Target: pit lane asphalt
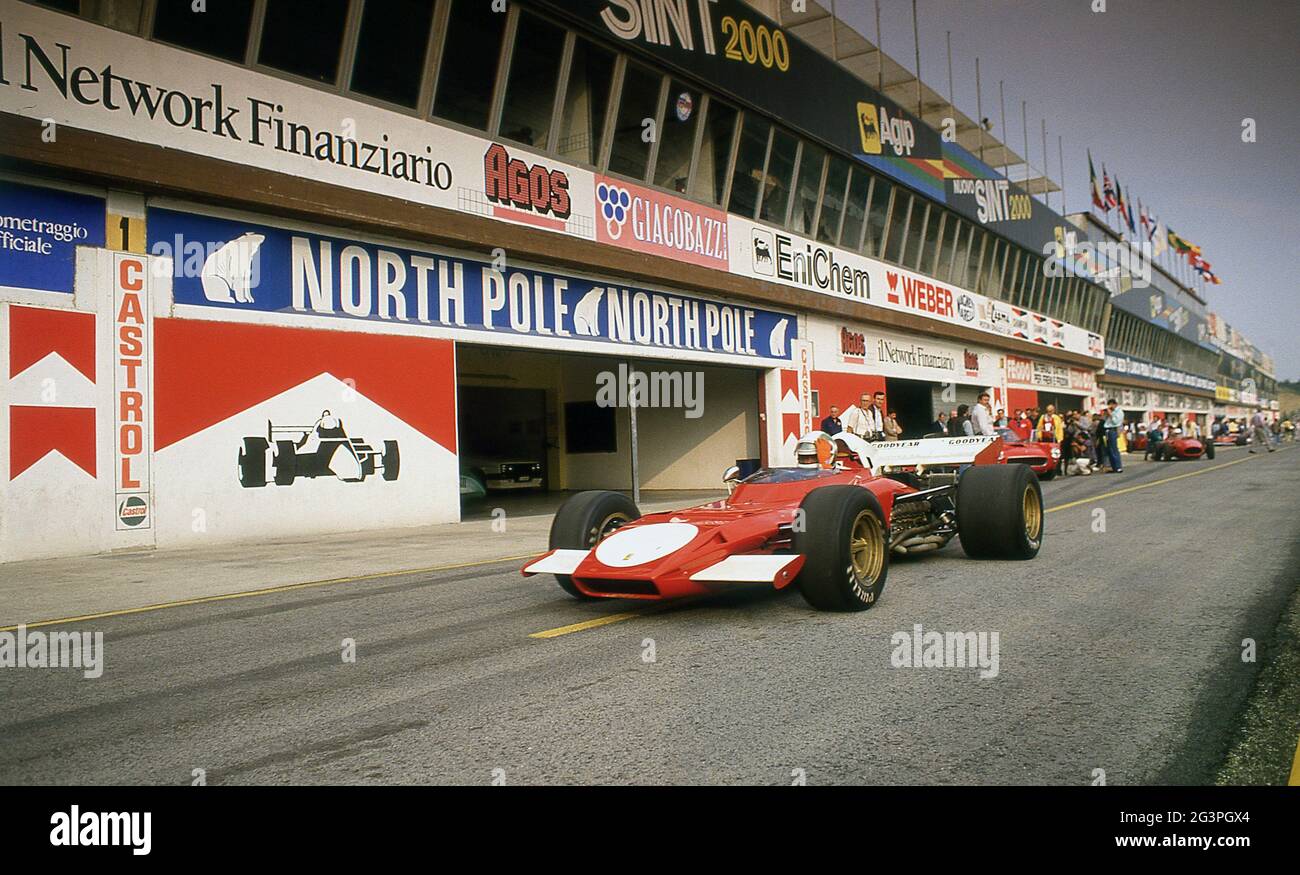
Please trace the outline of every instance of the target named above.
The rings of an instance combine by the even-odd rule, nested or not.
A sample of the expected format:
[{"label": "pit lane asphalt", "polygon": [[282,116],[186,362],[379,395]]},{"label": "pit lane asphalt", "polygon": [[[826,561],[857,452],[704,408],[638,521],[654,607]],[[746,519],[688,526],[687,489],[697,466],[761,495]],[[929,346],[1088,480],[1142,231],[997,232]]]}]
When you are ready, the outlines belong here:
[{"label": "pit lane asphalt", "polygon": [[[76,670],[0,669],[0,783],[191,783],[198,768],[210,783],[545,783],[790,783],[799,769],[810,783],[1092,783],[1101,768],[1108,784],[1212,781],[1258,664],[1240,660],[1242,638],[1267,639],[1296,581],[1291,549],[1300,539],[1300,453],[1289,449],[1251,458],[1238,448],[1209,461],[1129,466],[1125,473],[1044,483],[1049,513],[1045,546],[1034,563],[973,562],[954,544],[937,554],[894,563],[880,604],[865,613],[840,615],[814,612],[798,595],[753,587],[547,640],[532,633],[642,608],[622,601],[576,603],[547,578],[522,579],[513,563],[350,583],[74,624],[67,629],[104,632],[104,677],[88,681]],[[973,669],[893,668],[891,636],[916,624],[935,631],[999,632],[1000,674],[982,681]],[[1092,502],[1094,496],[1244,460],[1248,461]],[[340,659],[344,638],[356,639],[356,663]],[[1105,510],[1105,531],[1094,531],[1095,508]],[[655,662],[642,660],[653,642]]]}]

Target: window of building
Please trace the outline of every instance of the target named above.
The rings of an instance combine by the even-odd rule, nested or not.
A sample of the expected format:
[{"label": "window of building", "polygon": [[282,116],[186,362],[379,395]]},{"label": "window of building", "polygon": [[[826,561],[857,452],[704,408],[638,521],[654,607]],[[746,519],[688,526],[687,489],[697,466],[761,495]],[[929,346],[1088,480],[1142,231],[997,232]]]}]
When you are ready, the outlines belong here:
[{"label": "window of building", "polygon": [[583,38],[576,38],[565,93],[557,151],[565,160],[593,166],[599,162],[599,152],[603,137],[616,57],[614,53]]},{"label": "window of building", "polygon": [[744,117],[732,179],[728,211],[754,219],[762,193],[763,182],[766,178],[766,161],[772,125],[756,114],[747,112]]},{"label": "window of building", "polygon": [[790,219],[791,229],[798,234],[807,235],[813,233],[821,192],[826,161],[826,151],[805,141],[802,146],[801,156],[799,160],[799,171],[795,184],[795,196]]},{"label": "window of building", "polygon": [[687,193],[699,120],[702,110],[703,94],[677,80],[671,80],[663,119],[659,128],[660,141],[654,169],[654,184],[681,194]]},{"label": "window of building", "polygon": [[715,98],[709,97],[700,146],[693,173],[692,197],[716,205],[721,204],[728,176],[732,146],[738,115],[737,109]]},{"label": "window of building", "polygon": [[433,114],[449,121],[482,130],[487,128],[497,76],[507,16],[492,9],[492,4],[466,0],[454,0],[449,15],[443,47]]},{"label": "window of building", "polygon": [[347,25],[349,0],[267,0],[257,63],[312,80],[325,83],[334,83],[337,79],[344,34]]},{"label": "window of building", "polygon": [[949,223],[954,226],[955,234],[952,257],[948,278],[952,284],[965,288],[970,288],[966,276],[968,265],[968,254],[971,238],[971,224],[952,216]]},{"label": "window of building", "polygon": [[888,261],[898,263],[902,255],[904,241],[908,230],[909,216],[912,211],[913,196],[909,193],[900,190],[894,199],[888,226],[885,230],[884,254],[883,258]]},{"label": "window of building", "polygon": [[937,249],[933,267],[933,276],[945,282],[952,282],[952,267],[958,234],[960,230],[961,223],[956,214],[945,211],[943,224],[940,230],[940,240]]},{"label": "window of building", "polygon": [[890,214],[893,186],[882,177],[873,175],[873,183],[869,200],[864,252],[871,257],[882,257],[888,218]]},{"label": "window of building", "polygon": [[943,229],[946,211],[934,204],[931,208],[926,228],[926,236],[920,258],[918,269],[932,276],[937,276],[936,266],[940,254]]},{"label": "window of building", "polygon": [[1021,265],[1024,253],[1018,247],[1008,244],[1007,264],[1004,274],[1000,297],[1004,300],[1011,301],[1019,284]]},{"label": "window of building", "polygon": [[760,206],[760,218],[777,225],[785,224],[798,149],[798,139],[792,134],[778,127],[773,130],[772,141],[767,166],[764,189]]},{"label": "window of building", "polygon": [[146,0],[35,0],[36,4],[80,16],[115,29],[134,34],[139,33],[143,7]]},{"label": "window of building", "polygon": [[926,233],[926,225],[930,214],[938,210],[929,203],[924,201],[918,197],[914,199],[911,217],[908,224],[907,236],[903,248],[903,254],[900,264],[913,270],[918,269],[918,264]]},{"label": "window of building", "polygon": [[1002,240],[989,235],[985,245],[986,251],[982,260],[979,280],[980,286],[976,291],[989,297],[998,297],[998,291],[1000,284],[1003,251]]},{"label": "window of building", "polygon": [[616,113],[612,149],[609,162],[609,171],[640,180],[646,177],[653,139],[651,124],[657,124],[659,99],[664,77],[645,67],[629,62],[625,69],[618,109]]},{"label": "window of building", "polygon": [[984,251],[988,244],[989,235],[980,227],[972,225],[972,237],[968,253],[968,263],[966,275],[967,287],[972,290],[978,292],[983,288]]},{"label": "window of building", "polygon": [[1016,299],[1022,302],[1019,306],[1024,306],[1023,302],[1031,296],[1043,272],[1043,261],[1033,253],[1026,250],[1024,254],[1021,275],[1015,295]]},{"label": "window of building", "polygon": [[817,221],[817,229],[816,238],[823,243],[836,244],[839,238],[841,218],[844,214],[845,200],[845,193],[849,182],[850,170],[848,162],[836,156],[831,156],[828,161],[823,194]]},{"label": "window of building", "polygon": [[852,166],[848,190],[843,209],[843,220],[841,232],[839,236],[839,245],[848,250],[856,252],[862,248],[862,239],[865,228],[868,203],[870,197],[872,175],[864,167]]},{"label": "window of building", "polygon": [[522,11],[519,16],[507,76],[500,128],[500,136],[543,150],[548,147],[551,123],[558,83],[560,62],[566,34],[564,29],[530,12]]},{"label": "window of building", "polygon": [[362,16],[350,86],[352,91],[413,109],[418,100],[433,12],[433,4],[419,0],[388,0],[384,2],[366,2]]},{"label": "window of building", "polygon": [[158,40],[237,63],[244,63],[252,20],[253,0],[228,0],[221,4],[214,3],[204,12],[195,12],[191,3],[158,3],[153,24],[153,37]]}]

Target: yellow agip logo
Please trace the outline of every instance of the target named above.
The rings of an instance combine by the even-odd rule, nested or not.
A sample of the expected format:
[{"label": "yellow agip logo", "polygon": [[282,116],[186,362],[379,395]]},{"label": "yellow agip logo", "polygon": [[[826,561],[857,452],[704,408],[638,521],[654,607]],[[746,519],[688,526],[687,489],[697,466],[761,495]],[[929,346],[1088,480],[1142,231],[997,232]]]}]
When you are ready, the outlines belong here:
[{"label": "yellow agip logo", "polygon": [[882,154],[882,142],[879,121],[878,107],[874,103],[861,102],[857,103],[857,114],[863,152],[867,154]]}]

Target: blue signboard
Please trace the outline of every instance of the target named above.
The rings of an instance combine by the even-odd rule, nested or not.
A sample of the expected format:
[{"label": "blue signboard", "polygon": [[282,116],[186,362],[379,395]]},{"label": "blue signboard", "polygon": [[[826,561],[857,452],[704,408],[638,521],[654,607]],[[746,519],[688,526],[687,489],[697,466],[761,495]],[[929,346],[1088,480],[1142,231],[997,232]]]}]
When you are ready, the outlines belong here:
[{"label": "blue signboard", "polygon": [[154,208],[148,215],[149,253],[174,258],[173,294],[175,303],[229,309],[411,324],[507,335],[522,335],[772,359],[789,359],[797,322],[791,314],[513,265],[377,244]]},{"label": "blue signboard", "polygon": [[62,293],[73,293],[75,273],[75,250],[77,246],[103,247],[105,243],[105,200],[94,196],[0,181],[0,287]]}]

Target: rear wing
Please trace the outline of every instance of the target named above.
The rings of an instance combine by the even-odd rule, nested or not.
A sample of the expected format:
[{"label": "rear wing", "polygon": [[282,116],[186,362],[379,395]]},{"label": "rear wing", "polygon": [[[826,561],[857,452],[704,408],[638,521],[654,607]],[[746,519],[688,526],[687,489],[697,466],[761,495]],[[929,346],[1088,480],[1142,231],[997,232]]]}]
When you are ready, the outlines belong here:
[{"label": "rear wing", "polygon": [[832,437],[836,443],[842,443],[858,456],[864,466],[879,474],[883,468],[905,468],[921,465],[928,467],[974,464],[996,464],[1003,458],[1003,442],[998,436],[928,438],[896,441],[867,442],[850,433],[843,432]]}]

